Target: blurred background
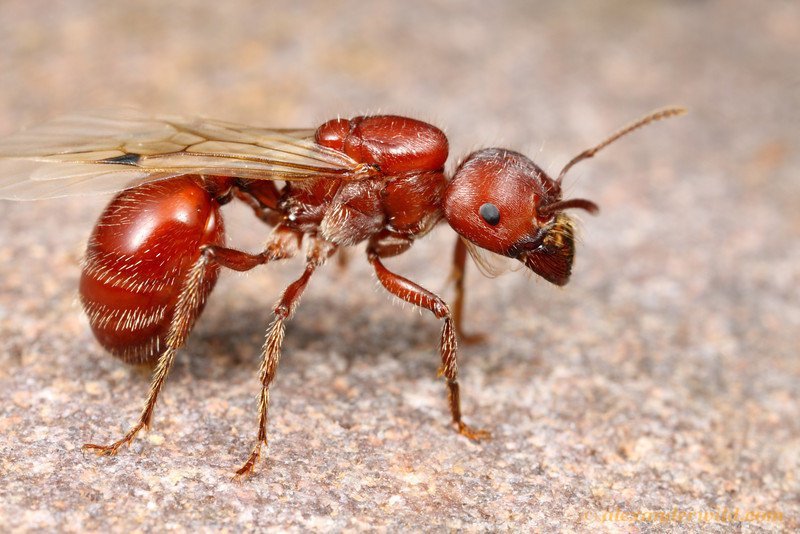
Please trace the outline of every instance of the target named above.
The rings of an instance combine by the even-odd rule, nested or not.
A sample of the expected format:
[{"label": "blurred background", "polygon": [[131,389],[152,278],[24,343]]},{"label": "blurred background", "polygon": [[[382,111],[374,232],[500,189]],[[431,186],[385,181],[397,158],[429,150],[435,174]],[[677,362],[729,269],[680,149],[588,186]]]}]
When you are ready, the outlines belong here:
[{"label": "blurred background", "polygon": [[[0,1],[0,136],[61,114],[126,106],[162,113],[206,116],[262,126],[310,127],[333,117],[377,112],[404,114],[440,125],[451,140],[450,167],[476,147],[501,146],[523,151],[554,175],[569,159],[627,122],[663,105],[684,104],[691,113],[629,136],[571,171],[566,194],[594,199],[602,208],[599,217],[585,217],[572,282],[562,291],[517,273],[493,280],[468,272],[467,323],[470,329],[492,333],[489,344],[462,347],[462,384],[466,419],[495,433],[489,445],[473,445],[449,431],[443,385],[436,381],[438,325],[432,318],[389,306],[357,249],[346,272],[331,267],[313,281],[289,332],[273,400],[270,459],[250,484],[229,484],[227,475],[249,449],[254,429],[257,356],[272,301],[300,269],[299,262],[223,278],[166,388],[152,433],[112,461],[80,455],[80,443],[114,438],[133,422],[148,376],[111,359],[95,344],[75,302],[80,257],[86,237],[108,197],[84,197],[28,203],[0,202],[0,477],[0,516],[14,528],[87,529],[288,526],[321,530],[365,526],[395,528],[623,528],[620,524],[590,522],[582,514],[613,510],[781,510],[787,530],[798,526],[800,450],[798,337],[800,269],[800,131],[800,4],[788,1],[574,2],[543,1],[267,2],[127,1]],[[453,233],[443,226],[390,266],[445,297]],[[257,250],[267,234],[244,209],[227,210],[231,244]]]}]

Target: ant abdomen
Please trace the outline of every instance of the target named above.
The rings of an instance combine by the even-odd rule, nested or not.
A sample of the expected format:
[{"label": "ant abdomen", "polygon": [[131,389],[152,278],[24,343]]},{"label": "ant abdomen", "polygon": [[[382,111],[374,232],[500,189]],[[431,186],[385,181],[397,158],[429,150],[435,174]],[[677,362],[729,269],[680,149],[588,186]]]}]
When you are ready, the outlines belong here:
[{"label": "ant abdomen", "polygon": [[[189,270],[199,258],[202,245],[224,245],[224,229],[217,199],[204,187],[200,177],[183,177],[152,182],[121,192],[108,205],[99,219],[88,242],[80,284],[80,298],[96,338],[111,353],[129,363],[152,363],[163,350],[170,323]],[[215,284],[220,269],[216,264],[210,263],[200,293],[203,303]],[[203,310],[201,304],[192,320]]]}]

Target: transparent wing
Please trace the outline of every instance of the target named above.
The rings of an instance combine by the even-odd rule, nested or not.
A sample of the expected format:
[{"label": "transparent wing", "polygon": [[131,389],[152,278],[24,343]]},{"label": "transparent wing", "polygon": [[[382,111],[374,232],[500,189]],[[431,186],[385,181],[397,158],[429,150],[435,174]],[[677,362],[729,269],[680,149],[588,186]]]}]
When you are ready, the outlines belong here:
[{"label": "transparent wing", "polygon": [[466,239],[462,237],[462,240],[465,244],[468,252],[482,274],[490,278],[494,278],[511,271],[516,271],[525,266],[522,263],[514,259],[491,252],[478,246]]},{"label": "transparent wing", "polygon": [[150,181],[188,174],[218,175],[250,179],[301,181],[320,178],[363,179],[375,174],[374,168],[358,163],[343,153],[315,144],[313,129],[266,129],[207,119],[191,119],[169,116],[149,117],[138,112],[126,110],[112,114],[64,117],[0,140],[0,198],[23,200],[100,192],[114,192]]}]

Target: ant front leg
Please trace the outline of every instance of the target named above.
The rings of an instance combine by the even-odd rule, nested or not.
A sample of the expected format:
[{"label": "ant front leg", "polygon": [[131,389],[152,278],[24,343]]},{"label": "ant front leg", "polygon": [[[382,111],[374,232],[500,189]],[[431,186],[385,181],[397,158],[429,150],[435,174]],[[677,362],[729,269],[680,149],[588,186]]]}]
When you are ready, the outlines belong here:
[{"label": "ant front leg", "polygon": [[483,343],[486,339],[485,334],[479,333],[465,333],[464,328],[463,313],[465,288],[464,284],[467,252],[466,246],[462,238],[458,237],[455,245],[452,268],[450,278],[453,282],[455,287],[455,299],[453,303],[452,315],[456,332],[461,339],[467,344],[476,344]]},{"label": "ant front leg", "polygon": [[137,423],[119,440],[109,445],[87,444],[83,445],[83,450],[93,450],[102,455],[115,455],[121,446],[130,444],[141,429],[150,429],[156,403],[161,390],[174,361],[177,350],[183,346],[202,306],[204,298],[203,287],[209,266],[215,264],[239,271],[245,271],[274,260],[292,257],[299,246],[301,235],[276,226],[263,253],[251,254],[245,252],[214,245],[203,246],[199,257],[189,271],[178,299],[166,339],[166,348],[157,361],[146,401]]},{"label": "ant front leg", "polygon": [[328,242],[318,239],[312,239],[306,259],[306,266],[302,275],[285,289],[280,299],[273,309],[274,319],[268,329],[265,342],[262,351],[262,361],[260,371],[260,380],[261,386],[258,405],[259,411],[257,441],[247,460],[240,469],[236,470],[236,477],[251,475],[261,454],[261,448],[268,445],[267,434],[267,429],[269,402],[269,388],[275,377],[281,353],[282,344],[285,332],[285,322],[292,317],[302,295],[314,271],[323,264],[336,250],[336,246]]},{"label": "ant front leg", "polygon": [[372,246],[368,250],[368,259],[374,269],[378,279],[385,289],[402,300],[431,311],[438,319],[444,319],[440,343],[440,351],[442,364],[438,374],[445,377],[448,388],[448,398],[453,422],[456,426],[459,433],[474,441],[485,439],[491,436],[488,431],[472,428],[462,421],[460,403],[460,390],[458,381],[457,344],[453,317],[448,306],[440,297],[409,280],[388,270],[380,260],[378,249]]}]

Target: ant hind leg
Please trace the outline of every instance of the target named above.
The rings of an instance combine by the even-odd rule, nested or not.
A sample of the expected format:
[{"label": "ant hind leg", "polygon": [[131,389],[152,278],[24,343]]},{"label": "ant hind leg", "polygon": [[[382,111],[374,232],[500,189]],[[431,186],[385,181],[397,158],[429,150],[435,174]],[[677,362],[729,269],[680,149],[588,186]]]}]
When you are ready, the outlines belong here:
[{"label": "ant hind leg", "polygon": [[166,349],[160,356],[154,371],[146,401],[137,423],[119,440],[109,445],[85,444],[82,448],[86,450],[92,450],[101,455],[115,455],[121,446],[130,444],[142,428],[149,429],[157,400],[160,392],[174,361],[176,352],[184,343],[195,320],[202,301],[203,283],[208,265],[211,260],[207,254],[203,253],[191,268],[179,297],[166,340]]},{"label": "ant hind leg", "polygon": [[177,350],[183,346],[198,316],[205,297],[204,287],[209,266],[215,264],[238,271],[246,271],[270,261],[291,257],[299,246],[299,234],[280,227],[276,227],[264,251],[258,254],[250,254],[245,252],[214,245],[203,246],[199,257],[188,273],[182,290],[179,296],[166,339],[166,348],[159,358],[153,373],[148,395],[138,421],[121,439],[109,445],[87,443],[81,448],[94,451],[101,455],[115,455],[123,445],[129,445],[141,429],[149,429],[159,394],[173,364]]}]

